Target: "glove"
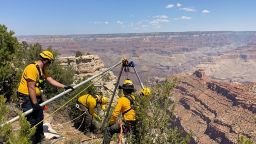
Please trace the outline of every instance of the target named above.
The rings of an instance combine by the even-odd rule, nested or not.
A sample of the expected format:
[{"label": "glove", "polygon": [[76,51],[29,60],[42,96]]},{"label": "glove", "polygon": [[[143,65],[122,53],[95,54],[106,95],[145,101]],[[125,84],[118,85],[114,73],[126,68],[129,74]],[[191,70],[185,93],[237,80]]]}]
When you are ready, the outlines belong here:
[{"label": "glove", "polygon": [[72,89],[73,92],[75,90],[72,86],[68,85],[70,86],[65,86],[64,88],[65,90]]},{"label": "glove", "polygon": [[32,105],[33,111],[37,111],[42,110],[42,107],[37,103]]}]

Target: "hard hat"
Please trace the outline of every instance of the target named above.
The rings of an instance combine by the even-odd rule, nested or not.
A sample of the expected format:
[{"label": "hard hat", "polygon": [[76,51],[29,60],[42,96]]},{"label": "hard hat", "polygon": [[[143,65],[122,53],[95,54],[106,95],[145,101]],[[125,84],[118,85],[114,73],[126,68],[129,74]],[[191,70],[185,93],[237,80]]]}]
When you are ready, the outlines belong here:
[{"label": "hard hat", "polygon": [[51,52],[47,50],[44,51],[39,54],[40,56],[41,57],[45,59],[47,59],[51,61],[55,60],[54,59],[54,57],[52,53],[53,52]]},{"label": "hard hat", "polygon": [[131,89],[135,90],[134,87],[132,80],[128,79],[125,79],[123,85],[118,87],[120,88],[118,89],[131,90],[133,90]]},{"label": "hard hat", "polygon": [[151,89],[147,87],[146,87],[141,90],[141,94],[145,96],[149,96],[151,93]]},{"label": "hard hat", "polygon": [[101,98],[101,104],[104,105],[108,103],[109,101],[109,99],[107,97],[103,96]]},{"label": "hard hat", "polygon": [[133,84],[132,80],[128,79],[125,79],[123,85],[133,85]]}]

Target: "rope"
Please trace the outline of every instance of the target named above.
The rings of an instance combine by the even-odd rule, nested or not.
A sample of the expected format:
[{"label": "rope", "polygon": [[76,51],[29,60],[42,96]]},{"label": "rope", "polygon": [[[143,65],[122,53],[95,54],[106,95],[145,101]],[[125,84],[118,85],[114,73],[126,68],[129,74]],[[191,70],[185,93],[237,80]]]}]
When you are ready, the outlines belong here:
[{"label": "rope", "polygon": [[[92,83],[89,85],[84,89],[77,94],[73,97],[67,101],[67,102],[62,105],[57,109],[49,115],[47,115],[49,116],[45,118],[32,127],[32,128],[35,127],[36,127],[46,119],[47,119],[57,112],[65,106],[79,95],[91,86],[92,86],[93,83]],[[97,81],[101,78],[107,74],[106,72],[105,74],[104,74],[97,79],[96,81]]]},{"label": "rope", "polygon": [[89,138],[81,141],[81,143],[84,142],[88,141],[93,140],[101,139],[103,137],[96,137],[94,138]]},{"label": "rope", "polygon": [[84,121],[85,117],[83,117],[83,119],[79,127],[78,126],[78,131],[80,129]]},{"label": "rope", "polygon": [[64,125],[72,122],[84,115],[86,112],[83,113],[75,118],[71,120],[64,123],[59,124],[55,125],[52,126],[63,125]]},{"label": "rope", "polygon": [[[79,133],[79,130],[81,127],[83,123],[85,118],[83,116],[83,119],[78,128],[77,129],[78,131],[76,133],[75,130],[65,131],[66,132],[73,132],[71,133],[75,134]],[[66,123],[61,124],[64,125]],[[80,116],[81,116],[81,115],[80,114]],[[59,125],[60,125],[60,124],[59,123]],[[56,126],[56,125],[55,124],[55,126]]]},{"label": "rope", "polygon": [[120,132],[118,138],[118,144],[122,144],[123,142],[122,143],[123,137],[123,125],[122,121],[119,121]]}]

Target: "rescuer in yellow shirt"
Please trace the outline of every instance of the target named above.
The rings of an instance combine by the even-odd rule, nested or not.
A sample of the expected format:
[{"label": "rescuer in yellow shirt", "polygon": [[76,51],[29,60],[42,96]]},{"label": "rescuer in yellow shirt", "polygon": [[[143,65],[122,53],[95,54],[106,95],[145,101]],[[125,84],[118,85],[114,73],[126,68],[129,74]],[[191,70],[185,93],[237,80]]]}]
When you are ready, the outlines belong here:
[{"label": "rescuer in yellow shirt", "polygon": [[127,79],[126,79],[123,84],[121,87],[120,85],[120,89],[123,89],[123,93],[124,95],[120,97],[117,101],[117,104],[114,109],[112,113],[112,115],[109,122],[109,127],[105,128],[104,131],[104,135],[103,144],[109,144],[113,135],[120,132],[120,127],[116,122],[117,118],[119,115],[121,113],[123,117],[125,133],[136,130],[135,129],[136,121],[136,116],[134,108],[135,102],[135,98],[132,94],[135,90],[134,86],[131,80]]},{"label": "rescuer in yellow shirt", "polygon": [[[32,128],[35,124],[39,124],[36,126],[36,131],[34,135],[31,139],[33,144],[39,143],[44,137],[43,128],[43,123],[40,121],[44,120],[43,109],[39,104],[43,102],[44,97],[43,99],[41,91],[45,88],[44,87],[45,81],[54,86],[60,88],[70,89],[74,90],[72,86],[66,86],[53,79],[53,78],[49,76],[45,70],[46,67],[51,64],[54,59],[52,52],[46,50],[40,53],[40,60],[34,62],[25,67],[25,68],[22,74],[20,82],[18,88],[17,94],[21,102],[21,107],[23,111],[24,112],[30,109],[34,109],[32,113],[26,116],[27,119],[30,123]],[[40,124],[37,123],[41,122]]]},{"label": "rescuer in yellow shirt", "polygon": [[[101,109],[104,110],[105,110],[107,104],[109,100],[108,98],[104,96],[95,95],[97,96],[95,96],[88,94],[84,95],[83,95],[78,98],[76,106],[80,111],[85,112],[85,114],[83,118],[85,119],[83,125],[84,123],[85,132],[97,132],[95,131],[99,128],[98,123],[99,121],[100,123],[101,119],[95,112],[95,109],[99,106],[101,106]],[[97,120],[98,122],[94,121]],[[80,119],[79,121],[81,121]]]}]

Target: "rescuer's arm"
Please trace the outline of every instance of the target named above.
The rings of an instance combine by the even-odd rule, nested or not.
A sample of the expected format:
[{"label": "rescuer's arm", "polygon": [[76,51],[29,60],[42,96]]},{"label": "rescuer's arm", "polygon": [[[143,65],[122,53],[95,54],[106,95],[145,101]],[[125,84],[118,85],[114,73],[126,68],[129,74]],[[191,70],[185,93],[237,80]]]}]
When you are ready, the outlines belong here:
[{"label": "rescuer's arm", "polygon": [[27,80],[27,85],[30,98],[33,104],[37,104],[36,92],[35,88],[36,82],[32,80],[28,79]]},{"label": "rescuer's arm", "polygon": [[121,109],[123,105],[122,99],[120,97],[115,108],[110,119],[109,124],[111,125],[115,123],[117,118],[121,111]]},{"label": "rescuer's arm", "polygon": [[47,82],[52,85],[58,88],[64,88],[65,86],[65,85],[55,80],[51,77],[46,77]]}]

